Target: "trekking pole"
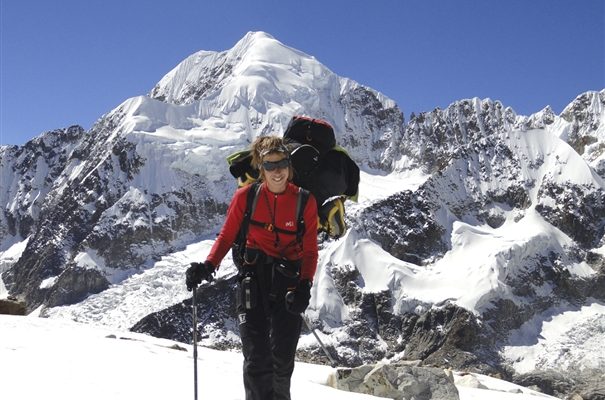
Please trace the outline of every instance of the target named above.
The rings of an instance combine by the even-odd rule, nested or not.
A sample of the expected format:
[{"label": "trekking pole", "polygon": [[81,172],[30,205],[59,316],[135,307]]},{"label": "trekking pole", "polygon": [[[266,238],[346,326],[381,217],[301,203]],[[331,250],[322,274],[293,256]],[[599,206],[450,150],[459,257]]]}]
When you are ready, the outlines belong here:
[{"label": "trekking pole", "polygon": [[192,308],[193,330],[193,346],[194,368],[194,400],[198,400],[198,388],[197,379],[198,375],[197,370],[197,356],[198,358],[197,349],[197,311],[196,296],[196,292],[197,286],[194,286],[192,292],[193,293],[192,298]]},{"label": "trekking pole", "polygon": [[337,367],[337,363],[336,362],[332,357],[323,343],[317,334],[315,330],[311,325],[304,312],[300,314],[307,327],[313,334],[331,363],[331,367],[335,368]]}]

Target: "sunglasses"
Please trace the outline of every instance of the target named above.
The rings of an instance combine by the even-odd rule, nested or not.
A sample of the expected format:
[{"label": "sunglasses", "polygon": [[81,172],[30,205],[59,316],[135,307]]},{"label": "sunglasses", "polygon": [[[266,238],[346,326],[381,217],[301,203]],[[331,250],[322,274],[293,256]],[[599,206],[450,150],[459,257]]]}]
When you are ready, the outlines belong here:
[{"label": "sunglasses", "polygon": [[278,161],[264,161],[262,164],[262,168],[266,171],[273,171],[277,169],[283,169],[289,167],[290,163],[290,162],[289,158],[284,158]]}]

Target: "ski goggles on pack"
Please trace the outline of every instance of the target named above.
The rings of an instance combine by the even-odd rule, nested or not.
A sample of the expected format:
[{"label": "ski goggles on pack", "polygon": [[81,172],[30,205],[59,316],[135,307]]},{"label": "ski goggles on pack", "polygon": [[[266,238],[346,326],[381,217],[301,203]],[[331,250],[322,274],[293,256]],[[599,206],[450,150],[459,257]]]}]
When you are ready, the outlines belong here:
[{"label": "ski goggles on pack", "polygon": [[273,153],[282,153],[286,155],[290,153],[290,151],[287,146],[281,144],[274,147],[267,148],[261,151],[260,152],[260,157],[262,158],[267,155]]},{"label": "ski goggles on pack", "polygon": [[262,168],[266,171],[273,171],[277,169],[282,169],[286,168],[290,166],[290,162],[289,158],[284,158],[278,161],[266,161],[262,162]]}]

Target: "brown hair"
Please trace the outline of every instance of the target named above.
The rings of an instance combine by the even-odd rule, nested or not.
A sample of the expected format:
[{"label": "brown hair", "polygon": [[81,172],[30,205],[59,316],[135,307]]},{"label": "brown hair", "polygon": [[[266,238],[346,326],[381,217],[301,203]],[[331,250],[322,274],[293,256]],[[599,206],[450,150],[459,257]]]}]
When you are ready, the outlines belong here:
[{"label": "brown hair", "polygon": [[[255,139],[251,146],[252,156],[252,166],[260,171],[260,178],[263,179],[264,172],[262,166],[263,157],[269,154],[277,153],[281,153],[288,157],[290,152],[289,149],[282,138],[277,136],[262,136]],[[289,168],[289,175],[288,180],[292,180],[293,176],[293,170],[291,166]]]}]

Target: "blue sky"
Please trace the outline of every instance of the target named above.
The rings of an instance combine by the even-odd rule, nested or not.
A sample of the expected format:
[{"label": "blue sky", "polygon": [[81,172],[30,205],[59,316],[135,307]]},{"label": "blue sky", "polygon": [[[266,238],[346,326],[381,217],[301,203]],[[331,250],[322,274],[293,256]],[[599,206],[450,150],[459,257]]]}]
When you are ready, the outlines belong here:
[{"label": "blue sky", "polygon": [[578,95],[586,91],[605,89],[605,1],[597,0],[310,0],[303,1],[283,0],[174,0],[166,1],[144,0],[0,0],[0,144],[22,144],[45,131],[77,124],[89,129],[96,120],[128,98],[148,93],[163,76],[187,56],[199,50],[226,51],[249,31],[265,31],[283,43],[314,56],[334,72],[376,89],[396,101],[408,119],[410,113],[442,108],[459,99],[478,97],[499,100],[520,114],[528,115],[550,105],[557,114]]}]

